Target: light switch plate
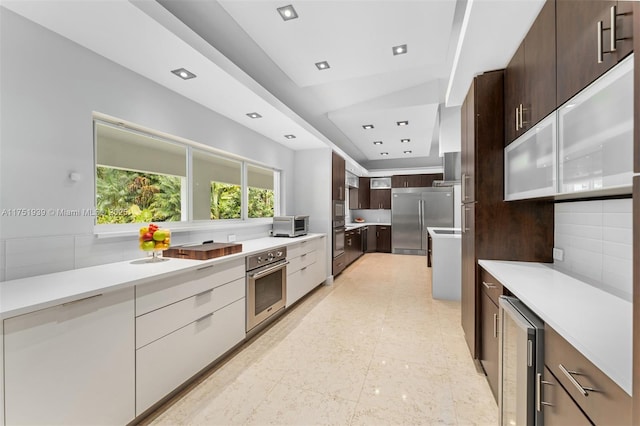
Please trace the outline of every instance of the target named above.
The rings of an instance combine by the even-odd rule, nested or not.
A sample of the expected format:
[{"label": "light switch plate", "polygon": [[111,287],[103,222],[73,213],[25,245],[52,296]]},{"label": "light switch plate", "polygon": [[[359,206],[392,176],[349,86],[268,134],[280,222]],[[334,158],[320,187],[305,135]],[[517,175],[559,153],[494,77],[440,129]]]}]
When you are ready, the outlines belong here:
[{"label": "light switch plate", "polygon": [[564,250],[557,248],[554,247],[553,250],[553,259],[559,261],[563,261],[564,257]]},{"label": "light switch plate", "polygon": [[228,234],[228,242],[234,242],[236,241],[236,237],[235,234]]}]

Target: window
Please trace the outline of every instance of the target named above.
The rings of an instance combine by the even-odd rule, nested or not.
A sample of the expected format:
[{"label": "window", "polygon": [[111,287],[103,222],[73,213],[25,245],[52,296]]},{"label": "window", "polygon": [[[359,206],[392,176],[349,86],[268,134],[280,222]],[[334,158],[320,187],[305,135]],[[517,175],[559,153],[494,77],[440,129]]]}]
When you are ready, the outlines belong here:
[{"label": "window", "polygon": [[107,225],[146,222],[165,222],[216,221],[270,218],[279,213],[279,171],[250,163],[221,153],[213,153],[198,144],[165,138],[102,121],[95,121],[96,153],[96,189],[97,225]]},{"label": "window", "polygon": [[186,187],[186,148],[181,146],[147,136],[96,122],[96,192],[97,224],[127,223],[157,221],[162,222],[172,222],[186,220],[185,198],[183,194]]},{"label": "window", "polygon": [[202,151],[193,150],[193,220],[241,219],[242,193],[241,181],[242,177],[242,162],[222,158]]},{"label": "window", "polygon": [[248,206],[248,218],[255,218],[274,217],[274,171],[272,170],[248,164],[247,166]]}]

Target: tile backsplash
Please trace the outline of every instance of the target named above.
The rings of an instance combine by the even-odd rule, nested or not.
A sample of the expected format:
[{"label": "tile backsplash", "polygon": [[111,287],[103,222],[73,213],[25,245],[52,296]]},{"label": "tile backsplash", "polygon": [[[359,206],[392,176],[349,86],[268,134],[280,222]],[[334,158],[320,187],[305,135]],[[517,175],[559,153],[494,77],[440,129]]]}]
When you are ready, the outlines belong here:
[{"label": "tile backsplash", "polygon": [[[138,248],[137,236],[105,238],[98,238],[92,234],[75,235],[40,238],[20,238],[0,240],[0,281],[10,280],[115,262],[137,259],[145,256]],[[177,232],[172,233],[172,245],[212,240],[226,242],[229,234],[234,234],[238,242],[250,239],[266,237],[272,228],[272,224],[261,224],[239,228],[203,231]]]},{"label": "tile backsplash", "polygon": [[555,204],[555,215],[554,246],[564,251],[563,261],[554,261],[554,267],[582,278],[594,285],[608,292],[630,301],[632,297],[632,199],[620,199],[618,200],[602,200],[559,203]]},{"label": "tile backsplash", "polygon": [[370,210],[350,210],[350,216],[347,220],[348,223],[353,222],[356,217],[362,217],[366,222],[381,223],[391,223],[391,210],[387,209],[372,209]]}]

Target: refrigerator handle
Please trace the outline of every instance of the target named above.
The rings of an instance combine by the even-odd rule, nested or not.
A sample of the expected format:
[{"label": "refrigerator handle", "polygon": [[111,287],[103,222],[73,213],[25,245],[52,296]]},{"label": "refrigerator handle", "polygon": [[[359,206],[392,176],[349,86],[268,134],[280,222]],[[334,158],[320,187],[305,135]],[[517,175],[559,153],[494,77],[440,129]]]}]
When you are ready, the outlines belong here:
[{"label": "refrigerator handle", "polygon": [[423,200],[419,200],[418,205],[418,209],[419,221],[421,232],[424,231],[423,214]]}]

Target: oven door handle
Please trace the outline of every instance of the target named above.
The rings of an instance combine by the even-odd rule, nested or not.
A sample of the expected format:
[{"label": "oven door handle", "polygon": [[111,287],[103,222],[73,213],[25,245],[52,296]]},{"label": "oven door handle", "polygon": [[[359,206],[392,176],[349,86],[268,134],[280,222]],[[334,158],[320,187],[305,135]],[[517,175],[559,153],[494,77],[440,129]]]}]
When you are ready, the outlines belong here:
[{"label": "oven door handle", "polygon": [[289,264],[289,260],[284,262],[277,265],[266,269],[255,273],[249,274],[249,277],[255,280],[274,272],[283,268],[288,264]]}]

